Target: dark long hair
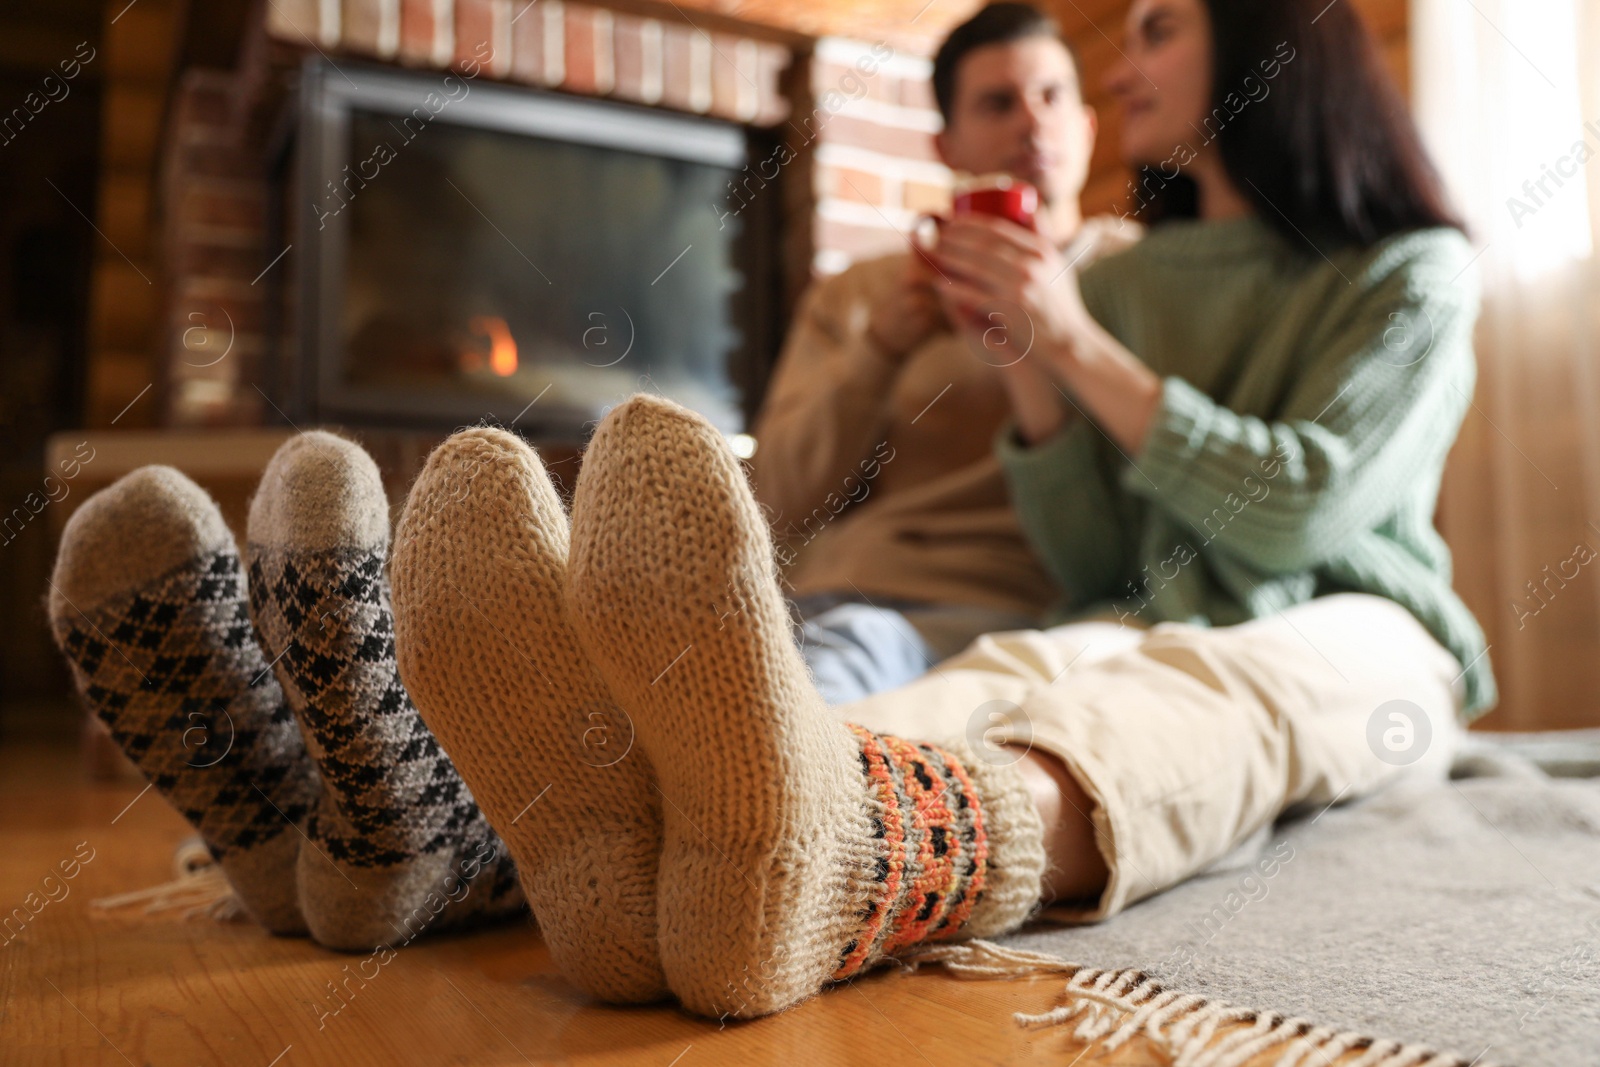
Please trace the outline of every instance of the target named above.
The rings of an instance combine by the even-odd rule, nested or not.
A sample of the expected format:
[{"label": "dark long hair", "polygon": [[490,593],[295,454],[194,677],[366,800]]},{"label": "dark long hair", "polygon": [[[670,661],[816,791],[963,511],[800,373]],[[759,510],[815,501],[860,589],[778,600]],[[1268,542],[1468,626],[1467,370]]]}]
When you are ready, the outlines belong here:
[{"label": "dark long hair", "polygon": [[[1387,72],[1367,28],[1352,3],[1321,0],[1204,0],[1213,26],[1213,116],[1199,136],[1214,137],[1228,175],[1265,221],[1291,238],[1365,247],[1395,233],[1436,226],[1466,229],[1453,211],[1403,99]],[[1138,177],[1148,221],[1196,215],[1197,194],[1190,178],[1146,165]]]}]

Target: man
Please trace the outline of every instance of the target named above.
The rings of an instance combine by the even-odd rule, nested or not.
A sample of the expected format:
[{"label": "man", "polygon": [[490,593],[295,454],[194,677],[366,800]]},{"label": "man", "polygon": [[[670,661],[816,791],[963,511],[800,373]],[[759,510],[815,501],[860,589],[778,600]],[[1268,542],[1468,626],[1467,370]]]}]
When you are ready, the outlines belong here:
[{"label": "man", "polygon": [[[837,705],[910,681],[984,632],[1032,627],[1056,597],[1051,581],[1023,537],[992,445],[1014,403],[1027,404],[1030,390],[1053,388],[1048,377],[1025,365],[999,370],[1026,358],[1028,314],[1019,307],[972,307],[956,301],[958,283],[911,251],[864,262],[814,286],[804,299],[755,429],[754,484],[788,553],[799,552],[788,574],[801,622],[800,641],[823,695]],[[1078,201],[1093,148],[1097,117],[1082,100],[1076,60],[1053,21],[1026,3],[993,3],[951,32],[934,59],[933,84],[945,128],[934,138],[939,157],[959,175],[1009,174],[1039,188],[1038,228],[1071,265],[1126,245],[1135,227],[1105,217],[1083,221]]]}]

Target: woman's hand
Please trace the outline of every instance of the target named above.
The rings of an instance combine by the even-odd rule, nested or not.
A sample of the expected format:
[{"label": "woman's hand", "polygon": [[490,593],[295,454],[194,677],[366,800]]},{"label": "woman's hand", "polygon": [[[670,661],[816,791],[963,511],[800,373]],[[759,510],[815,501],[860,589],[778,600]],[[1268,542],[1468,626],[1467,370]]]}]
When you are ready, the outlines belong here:
[{"label": "woman's hand", "polygon": [[999,368],[998,372],[1009,399],[1017,434],[1025,445],[1033,446],[1052,438],[1078,416],[1076,410],[1068,407],[1068,402],[1055,378],[1041,360],[1029,357]]},{"label": "woman's hand", "polygon": [[1052,436],[1070,419],[1054,376],[1034,350],[1036,338],[1023,316],[995,301],[975,310],[970,304],[958,301],[955,282],[947,275],[950,284],[935,282],[933,289],[953,330],[961,336],[973,357],[994,369],[1007,394],[1019,436],[1030,446]]},{"label": "woman's hand", "polygon": [[933,258],[943,275],[942,298],[965,312],[965,318],[983,321],[983,312],[997,312],[1006,317],[1020,316],[1029,325],[1033,351],[1055,366],[1058,351],[1071,346],[1089,318],[1074,285],[1059,285],[1071,268],[1051,241],[1043,235],[996,216],[968,215],[952,218],[943,228]]},{"label": "woman's hand", "polygon": [[[946,224],[934,256],[945,282],[936,286],[949,316],[969,339],[986,329],[985,313],[1021,317],[1032,328],[1032,347],[1017,368],[1035,359],[1087,415],[1129,456],[1139,453],[1161,402],[1162,380],[1092,319],[1083,302],[1074,269],[1047,238],[1003,219],[964,215]],[[1046,408],[1032,397],[1041,379],[1018,372],[1007,385],[1021,431],[1030,444],[1047,438],[1068,421],[1069,414],[1061,397],[1052,398],[1061,419],[1053,425]]]}]

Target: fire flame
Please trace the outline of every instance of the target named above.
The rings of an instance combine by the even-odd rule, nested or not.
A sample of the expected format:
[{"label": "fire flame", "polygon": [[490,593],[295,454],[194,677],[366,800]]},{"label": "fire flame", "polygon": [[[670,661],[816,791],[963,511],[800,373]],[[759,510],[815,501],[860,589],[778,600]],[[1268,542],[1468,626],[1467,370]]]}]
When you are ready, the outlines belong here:
[{"label": "fire flame", "polygon": [[494,374],[504,377],[514,374],[518,367],[518,350],[506,320],[496,316],[480,316],[470,319],[470,330],[490,340],[489,367]]}]

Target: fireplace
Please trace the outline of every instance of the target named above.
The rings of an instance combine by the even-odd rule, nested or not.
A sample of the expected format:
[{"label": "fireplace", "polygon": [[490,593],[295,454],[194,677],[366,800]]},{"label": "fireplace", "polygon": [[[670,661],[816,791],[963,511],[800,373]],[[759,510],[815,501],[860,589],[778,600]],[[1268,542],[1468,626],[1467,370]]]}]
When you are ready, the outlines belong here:
[{"label": "fireplace", "polygon": [[276,402],[294,421],[449,427],[485,420],[516,428],[541,441],[577,442],[608,407],[640,388],[662,393],[698,410],[729,434],[746,429],[777,348],[780,197],[755,197],[737,212],[728,210],[729,190],[750,161],[771,157],[770,135],[739,123],[489,82],[460,73],[422,72],[309,58],[303,66],[293,129],[279,172],[279,246],[298,251],[275,300]]},{"label": "fireplace", "polygon": [[[948,174],[934,157],[930,132],[939,127],[925,59],[883,42],[810,39],[724,18],[717,27],[679,9],[660,17],[563,0],[405,0],[273,0],[246,22],[234,69],[188,69],[178,79],[160,150],[163,353],[156,392],[164,424],[177,427],[347,424],[371,441],[382,426],[417,442],[484,417],[515,426],[539,442],[580,444],[584,423],[620,389],[657,389],[701,407],[729,429],[749,419],[804,285],[857,259],[898,250],[918,216],[948,207]],[[557,180],[576,168],[583,183]]]}]

